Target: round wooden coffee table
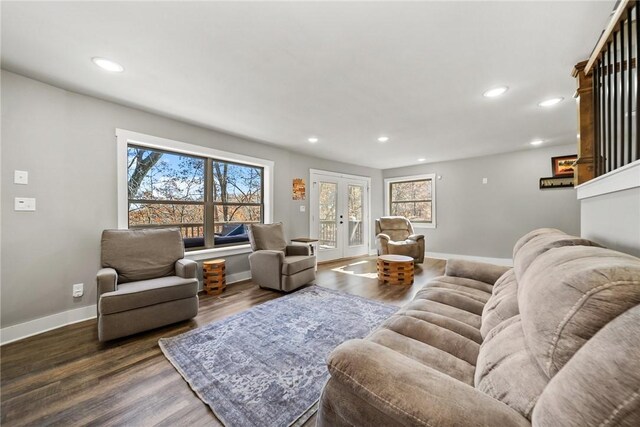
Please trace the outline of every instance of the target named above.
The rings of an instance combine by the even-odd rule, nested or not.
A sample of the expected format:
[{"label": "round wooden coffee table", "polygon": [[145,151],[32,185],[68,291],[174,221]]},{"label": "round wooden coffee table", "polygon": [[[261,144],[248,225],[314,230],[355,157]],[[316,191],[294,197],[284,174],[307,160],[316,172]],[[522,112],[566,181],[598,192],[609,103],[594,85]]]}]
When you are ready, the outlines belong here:
[{"label": "round wooden coffee table", "polygon": [[409,285],[413,284],[414,278],[414,262],[413,258],[406,256],[388,254],[390,255],[380,255],[377,260],[377,272],[379,282],[392,285]]}]

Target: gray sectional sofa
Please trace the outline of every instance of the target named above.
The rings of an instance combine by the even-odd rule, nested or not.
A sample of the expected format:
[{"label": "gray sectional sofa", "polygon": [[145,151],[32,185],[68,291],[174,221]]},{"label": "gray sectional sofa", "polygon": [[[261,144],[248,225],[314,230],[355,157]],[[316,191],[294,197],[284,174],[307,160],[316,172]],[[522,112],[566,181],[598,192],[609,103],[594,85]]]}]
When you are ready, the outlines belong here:
[{"label": "gray sectional sofa", "polygon": [[527,234],[514,246],[514,268],[510,269],[466,261],[448,261],[445,275],[431,281],[407,304],[365,339],[347,341],[334,350],[327,361],[331,376],[322,393],[317,422],[319,426],[563,426],[640,426],[640,259],[601,247],[587,240],[567,235],[558,230],[542,229]]}]

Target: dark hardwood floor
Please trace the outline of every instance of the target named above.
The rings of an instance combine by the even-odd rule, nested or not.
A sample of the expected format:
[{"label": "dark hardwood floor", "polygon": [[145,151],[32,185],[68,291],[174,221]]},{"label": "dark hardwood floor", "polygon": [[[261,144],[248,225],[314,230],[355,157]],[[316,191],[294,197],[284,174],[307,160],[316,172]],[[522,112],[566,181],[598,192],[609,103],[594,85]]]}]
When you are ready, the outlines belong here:
[{"label": "dark hardwood floor", "polygon": [[[188,385],[163,355],[157,344],[159,338],[176,335],[234,314],[284,294],[262,289],[248,281],[230,285],[221,296],[201,296],[199,315],[192,320],[106,343],[97,342],[96,320],[92,320],[74,324],[3,346],[0,350],[0,378],[1,424],[9,426],[30,425],[105,425],[150,426],[219,425],[210,409],[193,393]],[[397,305],[407,302],[429,279],[443,274],[446,261],[429,259],[416,268],[415,283],[411,286],[378,285],[375,272],[375,256],[328,263],[320,265],[316,281],[318,285]],[[306,425],[315,425],[315,417],[308,421]]]}]

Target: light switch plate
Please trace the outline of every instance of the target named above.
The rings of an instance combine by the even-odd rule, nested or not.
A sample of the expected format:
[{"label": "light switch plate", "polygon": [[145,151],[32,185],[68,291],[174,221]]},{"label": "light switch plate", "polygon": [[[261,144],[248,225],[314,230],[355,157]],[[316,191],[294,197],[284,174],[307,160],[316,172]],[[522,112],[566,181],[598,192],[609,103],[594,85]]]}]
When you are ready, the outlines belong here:
[{"label": "light switch plate", "polygon": [[488,178],[483,178],[482,181],[483,184],[487,184],[488,182]]},{"label": "light switch plate", "polygon": [[305,205],[301,205],[300,208],[300,212],[304,212],[306,211],[306,207]]},{"label": "light switch plate", "polygon": [[14,173],[14,184],[17,184],[24,185],[28,184],[28,172],[26,171],[15,170]]},{"label": "light switch plate", "polygon": [[14,210],[17,211],[35,211],[36,209],[36,199],[34,198],[22,198],[16,197],[15,199],[15,203]]}]

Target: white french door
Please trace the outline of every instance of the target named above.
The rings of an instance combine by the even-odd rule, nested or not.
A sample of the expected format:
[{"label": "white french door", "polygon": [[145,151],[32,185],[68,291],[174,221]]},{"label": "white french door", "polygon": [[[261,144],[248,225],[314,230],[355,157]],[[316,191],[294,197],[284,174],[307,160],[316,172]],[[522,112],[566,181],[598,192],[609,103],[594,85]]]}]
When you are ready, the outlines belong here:
[{"label": "white french door", "polygon": [[369,226],[370,178],[315,170],[311,170],[310,209],[310,236],[318,239],[318,261],[325,261],[368,254],[369,250],[370,227]]}]

